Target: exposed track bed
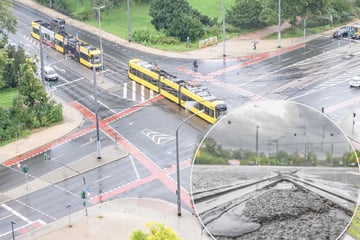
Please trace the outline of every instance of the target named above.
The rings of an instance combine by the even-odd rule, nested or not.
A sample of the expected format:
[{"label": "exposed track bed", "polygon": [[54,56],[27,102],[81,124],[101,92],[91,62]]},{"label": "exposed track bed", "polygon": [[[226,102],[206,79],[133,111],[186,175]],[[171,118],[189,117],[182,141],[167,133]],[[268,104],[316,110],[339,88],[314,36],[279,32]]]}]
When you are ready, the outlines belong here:
[{"label": "exposed track bed", "polygon": [[345,229],[351,218],[356,205],[356,199],[332,188],[320,181],[310,181],[297,175],[297,169],[284,173],[275,171],[260,179],[249,179],[237,184],[226,185],[221,187],[212,187],[205,190],[193,191],[193,197],[196,209],[204,225],[211,234],[217,239],[337,239]]}]

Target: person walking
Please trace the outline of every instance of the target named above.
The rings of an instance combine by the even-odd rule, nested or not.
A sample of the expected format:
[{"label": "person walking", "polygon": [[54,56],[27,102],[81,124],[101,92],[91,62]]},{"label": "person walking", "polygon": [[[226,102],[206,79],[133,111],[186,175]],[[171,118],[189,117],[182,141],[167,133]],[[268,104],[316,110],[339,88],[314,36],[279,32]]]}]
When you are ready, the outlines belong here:
[{"label": "person walking", "polygon": [[259,42],[255,40],[251,42],[253,42],[253,50],[256,50],[257,45]]}]

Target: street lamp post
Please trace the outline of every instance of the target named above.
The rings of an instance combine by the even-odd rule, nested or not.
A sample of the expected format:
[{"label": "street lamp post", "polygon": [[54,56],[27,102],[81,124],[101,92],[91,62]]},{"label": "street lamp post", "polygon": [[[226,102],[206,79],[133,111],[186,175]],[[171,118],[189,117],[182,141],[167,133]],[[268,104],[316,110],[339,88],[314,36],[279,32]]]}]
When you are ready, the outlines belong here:
[{"label": "street lamp post", "polygon": [[43,53],[43,49],[42,28],[43,27],[39,26],[40,43],[40,71],[41,81],[43,85],[44,89],[46,89],[45,85],[44,76],[44,64]]},{"label": "street lamp post", "polygon": [[180,216],[181,216],[181,197],[180,178],[180,171],[179,156],[179,152],[178,135],[179,129],[191,118],[203,112],[205,110],[201,110],[191,115],[186,118],[177,126],[176,131],[176,160],[177,178],[177,192],[176,190],[177,196],[177,201],[178,211],[177,215]]},{"label": "street lamp post", "polygon": [[12,239],[15,240],[14,226],[15,223],[16,225],[16,222],[15,221],[11,221],[12,237]]},{"label": "street lamp post", "polygon": [[128,41],[131,42],[131,21],[130,6],[130,0],[127,0],[127,10],[128,26]]},{"label": "street lamp post", "polygon": [[[94,88],[95,108],[95,117],[96,123],[97,143],[97,159],[101,159],[100,146],[99,128],[98,111],[97,89],[96,82],[96,71],[94,66],[93,68],[93,80]],[[94,7],[92,8],[98,11],[98,13],[99,31],[100,31],[99,35],[100,47],[100,52],[101,66],[102,71],[103,69],[103,55],[102,42],[101,31],[102,33],[101,26],[101,9],[105,8],[105,6],[101,6],[99,7]]]},{"label": "street lamp post", "polygon": [[102,37],[101,20],[101,9],[105,8],[104,4],[103,6],[98,7],[94,7],[92,8],[98,11],[97,18],[98,16],[99,29],[100,33],[99,33],[100,49],[100,53],[101,67],[102,71],[103,69],[103,54],[102,41]]},{"label": "street lamp post", "polygon": [[258,137],[259,139],[258,134],[259,127],[257,124],[256,129],[256,146],[255,144],[256,151],[256,155],[255,164],[257,167],[258,163],[258,150],[259,146],[258,141],[259,140]]},{"label": "street lamp post", "polygon": [[226,57],[225,47],[226,39],[226,35],[225,20],[225,9],[224,0],[222,0],[222,19],[223,17],[222,21],[223,19],[222,24],[223,26],[222,27],[223,43],[223,57]]},{"label": "street lamp post", "polygon": [[280,44],[281,40],[281,0],[279,0],[278,3],[278,48],[281,48],[281,42]]},{"label": "street lamp post", "polygon": [[95,107],[95,117],[96,125],[97,143],[97,159],[101,159],[101,155],[100,151],[101,147],[100,143],[99,128],[98,110],[98,105],[97,92],[96,75],[96,71],[94,66],[93,68],[93,81],[94,89]]}]

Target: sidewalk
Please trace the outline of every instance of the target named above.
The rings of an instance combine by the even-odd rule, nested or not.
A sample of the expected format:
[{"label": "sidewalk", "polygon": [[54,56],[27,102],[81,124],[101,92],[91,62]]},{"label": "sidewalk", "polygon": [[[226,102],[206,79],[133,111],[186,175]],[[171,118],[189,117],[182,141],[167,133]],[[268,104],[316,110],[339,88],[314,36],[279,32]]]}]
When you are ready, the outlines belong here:
[{"label": "sidewalk", "polygon": [[[184,239],[199,240],[206,240],[210,239],[200,225],[196,218],[187,211],[182,210],[182,216],[177,216],[177,210],[174,204],[164,201],[156,199],[130,198],[132,199],[121,199],[96,205],[88,209],[88,216],[84,217],[84,211],[74,213],[57,221],[37,230],[22,235],[16,238],[20,240],[53,240],[66,239],[87,240],[91,239],[104,240],[125,240],[130,239],[131,233],[135,230],[141,230],[149,234],[149,229],[145,227],[148,223],[155,222],[163,223],[167,227],[172,228],[176,234]],[[72,227],[69,227],[70,223]]]},{"label": "sidewalk", "polygon": [[[224,46],[223,42],[220,42],[216,45],[209,47],[186,52],[173,52],[165,51],[144,46],[134,42],[129,42],[110,33],[102,31],[102,38],[122,46],[146,52],[150,52],[159,55],[175,58],[203,59],[222,58],[224,54],[224,47],[225,49],[225,54],[227,58],[231,58],[252,55],[279,50],[279,42],[282,49],[283,48],[287,48],[310,40],[319,36],[317,35],[311,35],[305,38],[283,39],[270,40],[264,39],[267,36],[272,33],[277,32],[277,26],[270,26],[252,33],[249,33],[226,41]],[[72,19],[67,16],[53,10],[45,7],[31,0],[14,0],[14,1],[28,6],[41,12],[46,12],[46,14],[55,17],[66,19],[66,24],[75,26],[90,33],[98,32],[99,30],[97,27],[91,26],[76,20]],[[253,51],[253,42],[254,40],[258,41],[257,49]],[[288,28],[289,24],[285,23],[280,27],[283,29]]]},{"label": "sidewalk", "polygon": [[[96,205],[88,209],[89,216],[85,217],[83,211],[77,212],[25,234],[19,235],[16,239],[54,240],[59,239],[102,239],[107,240],[128,239],[133,230],[142,229],[148,232],[144,225],[151,221],[160,222],[171,228],[184,239],[209,239],[202,229],[196,217],[182,209],[182,217],[177,217],[177,205],[156,199],[133,198],[135,199],[121,199]],[[219,43],[215,46],[182,53],[170,52],[154,49],[121,39],[109,33],[102,32],[102,38],[127,47],[174,58],[204,59],[223,58],[224,50],[227,59],[275,51],[279,50],[279,41],[262,39],[268,35],[278,30],[273,26],[240,37],[228,40],[224,43]],[[0,148],[0,161],[5,161],[51,142],[77,129],[83,122],[83,115],[67,104],[63,103],[64,122],[48,129],[40,130],[28,137],[9,144]],[[30,0],[13,0],[52,16],[66,19],[67,24],[76,26],[89,32],[98,32],[98,28],[93,27],[67,17],[50,9],[44,7]],[[305,38],[289,39],[281,39],[280,46],[284,49],[307,41],[319,36],[313,35]],[[59,181],[59,173],[54,172],[47,176],[49,182]],[[355,124],[356,128],[352,137],[360,139],[360,124]],[[343,120],[345,133],[349,133],[348,124],[350,116],[346,116]],[[252,40],[258,40],[257,50],[253,50]],[[20,190],[18,189],[10,198],[15,198]],[[77,162],[77,166],[81,166],[84,160]],[[119,149],[118,154],[127,154]],[[96,167],[96,163],[90,163],[91,167]],[[72,228],[68,227],[71,221]],[[86,170],[82,168],[80,172]]]}]

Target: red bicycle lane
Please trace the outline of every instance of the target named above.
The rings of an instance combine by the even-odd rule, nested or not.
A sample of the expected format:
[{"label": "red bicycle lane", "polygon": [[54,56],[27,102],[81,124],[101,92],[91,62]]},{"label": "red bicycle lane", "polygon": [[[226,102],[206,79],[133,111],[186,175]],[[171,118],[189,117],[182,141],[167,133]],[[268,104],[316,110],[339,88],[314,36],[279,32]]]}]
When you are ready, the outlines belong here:
[{"label": "red bicycle lane", "polygon": [[[123,112],[113,115],[109,117],[104,120],[99,120],[99,128],[106,134],[120,145],[126,149],[128,153],[138,160],[151,174],[150,176],[146,177],[135,182],[121,187],[116,188],[114,191],[100,194],[100,195],[92,197],[93,200],[91,202],[95,203],[99,201],[98,199],[104,200],[112,197],[121,193],[132,189],[137,187],[141,185],[152,181],[156,179],[166,186],[171,192],[176,193],[177,185],[175,181],[170,178],[169,174],[175,172],[175,166],[167,169],[161,169],[149,158],[135,146],[109,126],[108,123],[114,121],[130,114],[137,110],[158,100],[163,98],[162,96],[158,95],[153,98],[147,101],[128,109]],[[92,120],[95,121],[95,117],[94,113],[82,105],[76,102],[71,105],[79,110],[83,115]],[[191,199],[187,191],[181,188],[181,197],[182,201],[190,207],[192,206]],[[182,162],[180,166],[183,168],[191,166],[191,161]]]},{"label": "red bicycle lane", "polygon": [[230,90],[235,91],[239,94],[248,98],[251,100],[256,101],[261,99],[265,100],[264,96],[259,95],[240,87],[234,85],[230,83],[225,83],[221,81],[214,78],[215,77],[248,66],[252,64],[257,63],[269,58],[276,56],[304,47],[306,45],[303,43],[302,43],[286,48],[277,50],[277,51],[258,54],[256,55],[245,56],[237,58],[240,63],[225,67],[219,70],[206,74],[202,74],[198,72],[193,71],[184,67],[177,67],[176,69],[180,72],[189,75],[193,76],[195,78],[189,82],[195,85],[200,84],[205,81],[210,82],[215,85],[226,88]]}]

